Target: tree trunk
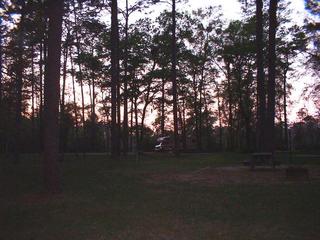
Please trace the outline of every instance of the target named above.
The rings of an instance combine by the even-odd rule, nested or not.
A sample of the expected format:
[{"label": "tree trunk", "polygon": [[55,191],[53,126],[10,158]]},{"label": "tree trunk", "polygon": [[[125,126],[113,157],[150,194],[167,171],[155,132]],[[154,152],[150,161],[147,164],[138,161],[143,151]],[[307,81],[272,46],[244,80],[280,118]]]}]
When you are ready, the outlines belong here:
[{"label": "tree trunk", "polygon": [[[61,156],[60,160],[63,160],[65,150],[67,141],[67,137],[65,129],[66,126],[64,125],[66,124],[65,117],[65,92],[67,73],[67,66],[68,52],[68,48],[67,43],[64,48],[63,56],[64,60],[63,65],[63,74],[62,79],[63,77],[62,84],[61,98],[60,109],[60,148]],[[67,38],[68,40],[68,35]]]},{"label": "tree trunk", "polygon": [[222,143],[222,116],[221,111],[220,94],[220,90],[218,86],[217,89],[217,97],[218,111],[219,127],[219,150],[221,151],[223,150]]},{"label": "tree trunk", "polygon": [[[205,81],[204,70],[205,64],[204,62],[201,68],[201,74],[199,88],[199,109],[198,107],[199,113],[199,145],[198,147],[201,152],[202,150],[202,134],[204,125],[203,122],[202,110],[203,102],[203,98],[205,102],[205,98],[204,89],[204,79]],[[204,59],[206,59],[206,53],[204,56]],[[206,51],[205,49],[204,51]]]},{"label": "tree trunk", "polygon": [[165,134],[165,78],[162,78],[161,91],[162,96],[161,97],[161,125],[160,123],[161,127],[161,136],[164,136]]},{"label": "tree trunk", "polygon": [[71,47],[70,46],[69,54],[71,69],[72,86],[73,96],[73,107],[75,122],[75,130],[76,148],[76,154],[78,153],[79,149],[79,135],[78,118],[77,105],[75,85],[75,78],[74,63],[73,63]]},{"label": "tree trunk", "polygon": [[130,141],[129,146],[130,146],[130,150],[132,153],[133,149],[133,131],[132,133],[133,129],[133,117],[134,109],[133,98],[131,98],[130,116],[130,139],[129,137]]},{"label": "tree trunk", "polygon": [[194,109],[193,108],[194,113],[195,123],[195,132],[197,147],[199,150],[199,142],[200,144],[199,135],[200,137],[199,130],[199,116],[198,111],[199,113],[198,98],[198,93],[196,79],[196,74],[194,70],[192,81],[193,83],[193,95],[194,101],[193,105]]},{"label": "tree trunk", "polygon": [[232,96],[233,96],[231,84],[231,78],[230,63],[228,62],[226,63],[227,73],[227,83],[228,101],[228,111],[229,109],[228,116],[228,130],[229,134],[228,138],[229,138],[228,144],[228,148],[229,150],[233,150],[234,146],[234,132],[233,119],[232,100],[233,100]]},{"label": "tree trunk", "polygon": [[199,89],[199,102],[198,109],[199,115],[198,113],[199,119],[199,135],[198,150],[201,151],[202,151],[202,137],[203,125],[203,121],[202,114],[203,116],[202,108],[203,102],[202,104],[203,99],[202,101],[203,96],[202,91],[202,79],[200,80]]},{"label": "tree trunk", "polygon": [[267,143],[268,151],[273,152],[275,151],[275,89],[276,67],[276,40],[277,18],[277,6],[278,0],[270,0],[269,13],[269,40],[268,63],[268,88],[267,119],[267,123],[268,128],[267,135]]},{"label": "tree trunk", "polygon": [[[79,72],[80,77],[79,75],[80,86],[81,94],[82,112],[82,121],[83,127],[84,129],[85,128],[85,111],[84,95],[83,84],[82,73],[82,69],[80,61],[78,64]],[[77,48],[77,52],[78,56],[80,55],[81,51],[80,42],[80,40],[77,29],[75,32],[76,44]],[[72,1],[73,5],[73,8],[75,21],[75,25],[77,25],[77,15],[75,6],[75,2],[74,0]],[[85,132],[85,129],[83,131]]]},{"label": "tree trunk", "polygon": [[92,73],[91,79],[92,83],[92,102],[91,119],[91,149],[92,151],[96,151],[96,123],[95,104],[96,106],[95,101],[95,76],[93,72]]},{"label": "tree trunk", "polygon": [[[288,135],[288,130],[287,113],[287,79],[288,65],[285,68],[283,76],[283,99],[284,117],[284,136],[285,150],[288,151],[289,144]],[[288,63],[288,58],[287,61]]]},{"label": "tree trunk", "polygon": [[265,137],[266,131],[265,133],[266,121],[266,101],[265,84],[265,80],[263,54],[264,56],[263,49],[263,11],[262,13],[263,5],[263,0],[256,0],[256,43],[257,53],[256,57],[257,73],[257,123],[256,130],[257,138],[256,136],[257,143],[257,147],[256,145],[258,151],[264,151],[265,143]]},{"label": "tree trunk", "polygon": [[43,55],[45,50],[44,49],[44,45],[42,40],[40,43],[40,48],[39,71],[39,93],[40,97],[39,102],[39,148],[41,153],[43,150],[43,80],[44,76],[43,71],[44,64]]},{"label": "tree trunk", "polygon": [[63,8],[64,4],[63,0],[48,0],[48,6],[50,10],[48,13],[49,17],[48,48],[48,63],[46,67],[44,91],[45,96],[44,113],[44,177],[46,190],[50,193],[56,193],[60,192],[60,183],[58,162],[59,152],[59,123],[58,119],[59,113],[59,98],[60,88],[59,84],[60,76],[61,40],[62,30],[62,26]]},{"label": "tree trunk", "polygon": [[15,162],[18,162],[20,157],[21,149],[21,130],[22,108],[22,99],[23,77],[24,66],[23,62],[24,40],[24,35],[25,13],[25,3],[23,0],[21,3],[21,19],[19,25],[19,31],[17,36],[18,38],[18,51],[17,68],[15,88],[16,97],[15,112],[15,119],[14,140],[15,138],[14,145],[14,158]]},{"label": "tree trunk", "polygon": [[136,96],[134,100],[134,104],[135,120],[135,127],[136,143],[136,152],[139,153],[140,151],[140,143],[139,139],[140,141],[139,134],[139,128],[138,113],[138,109],[137,98]]},{"label": "tree trunk", "polygon": [[[252,113],[250,101],[250,94],[251,96],[250,90],[248,85],[246,84],[245,92],[244,97],[244,103],[243,108],[245,125],[246,141],[246,147],[247,151],[251,151],[255,149],[253,148],[252,147],[252,140],[251,142],[252,136]],[[252,73],[251,69],[247,70],[249,71],[247,77],[248,82],[252,82],[253,80]]]},{"label": "tree trunk", "polygon": [[177,90],[176,69],[176,63],[177,59],[176,55],[177,51],[176,42],[176,10],[175,6],[176,2],[175,0],[172,0],[172,40],[171,38],[172,44],[171,48],[172,52],[171,60],[172,66],[171,74],[172,80],[172,84],[173,104],[173,112],[174,132],[174,149],[173,149],[175,156],[179,156],[179,142],[178,127],[177,98]]},{"label": "tree trunk", "polygon": [[204,87],[203,92],[204,105],[205,121],[206,138],[207,142],[207,151],[210,151],[211,147],[210,128],[211,129],[209,122],[209,112],[208,105],[207,101],[205,88]]},{"label": "tree trunk", "polygon": [[32,152],[36,151],[35,150],[35,113],[35,80],[34,63],[34,47],[32,44],[31,49],[32,49],[31,64],[31,119],[32,125],[31,129],[32,133],[31,132],[32,140]]},{"label": "tree trunk", "polygon": [[187,144],[186,127],[186,113],[185,98],[183,98],[182,107],[182,118],[180,117],[181,118],[182,132],[182,142],[183,150],[186,151],[187,149]]},{"label": "tree trunk", "polygon": [[119,81],[119,43],[118,20],[118,16],[117,18],[118,13],[117,0],[112,0],[111,3],[111,117],[112,121],[111,126],[111,142],[112,144],[111,149],[111,153],[113,157],[117,157],[120,155],[119,136],[119,126],[120,118],[117,122],[117,107],[119,107],[118,102],[117,90]]},{"label": "tree trunk", "polygon": [[121,84],[119,74],[120,76],[120,69],[119,60],[118,63],[118,76],[117,91],[117,95],[116,93],[117,99],[117,125],[118,131],[117,129],[118,141],[117,139],[118,143],[117,150],[119,152],[118,154],[120,155],[122,147],[121,146],[122,141],[121,140],[122,135],[121,126]]},{"label": "tree trunk", "polygon": [[69,47],[65,46],[63,56],[64,60],[63,65],[63,77],[62,75],[63,80],[62,84],[61,101],[60,109],[61,113],[61,120],[62,120],[64,116],[65,106],[65,89],[66,85],[67,69],[67,64],[68,52],[68,48]]},{"label": "tree trunk", "polygon": [[123,147],[123,151],[124,155],[127,155],[128,149],[128,78],[128,29],[128,21],[129,17],[128,8],[128,0],[126,0],[126,6],[125,25],[125,35],[124,54],[124,95],[123,93],[124,97],[123,122],[123,130],[122,135]]}]

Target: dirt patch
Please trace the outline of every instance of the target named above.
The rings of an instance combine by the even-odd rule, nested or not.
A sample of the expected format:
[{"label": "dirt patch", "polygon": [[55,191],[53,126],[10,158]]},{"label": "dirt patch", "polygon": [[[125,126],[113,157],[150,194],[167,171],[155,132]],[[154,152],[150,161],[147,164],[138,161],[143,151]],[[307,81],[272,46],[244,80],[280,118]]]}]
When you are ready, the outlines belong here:
[{"label": "dirt patch", "polygon": [[[248,167],[238,166],[234,166],[230,167],[210,167],[202,168],[198,170],[187,173],[181,173],[173,172],[158,174],[152,174],[146,177],[148,183],[158,184],[174,182],[180,182],[211,185],[234,184],[273,184],[286,182],[299,181],[306,181],[303,179],[287,179],[286,174],[286,167],[281,167],[274,169],[269,167],[261,168],[257,168],[253,170],[248,169]],[[308,167],[309,173],[309,177],[308,181],[320,181],[320,167]]]}]

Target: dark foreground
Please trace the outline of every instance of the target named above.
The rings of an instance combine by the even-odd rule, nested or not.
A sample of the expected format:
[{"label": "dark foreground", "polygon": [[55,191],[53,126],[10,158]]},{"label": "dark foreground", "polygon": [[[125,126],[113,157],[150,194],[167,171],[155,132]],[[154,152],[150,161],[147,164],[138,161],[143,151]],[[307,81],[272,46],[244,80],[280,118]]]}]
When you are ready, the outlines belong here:
[{"label": "dark foreground", "polygon": [[230,239],[243,240],[258,239],[283,240],[287,239],[308,240],[320,240],[320,158],[316,156],[301,155],[292,159],[290,163],[299,163],[310,169],[310,179],[286,179],[284,167],[276,169],[260,168],[253,172],[239,165],[247,156],[239,154],[196,154],[182,155],[178,160],[167,154],[148,154],[139,158],[133,156],[115,161],[104,155],[88,155],[85,160],[69,154],[61,165],[63,170],[63,191],[59,196],[51,197],[42,193],[41,163],[36,156],[25,156],[19,165],[10,164],[6,159],[2,158],[0,172],[0,240],[67,240],[140,239],[144,240],[203,239]]}]

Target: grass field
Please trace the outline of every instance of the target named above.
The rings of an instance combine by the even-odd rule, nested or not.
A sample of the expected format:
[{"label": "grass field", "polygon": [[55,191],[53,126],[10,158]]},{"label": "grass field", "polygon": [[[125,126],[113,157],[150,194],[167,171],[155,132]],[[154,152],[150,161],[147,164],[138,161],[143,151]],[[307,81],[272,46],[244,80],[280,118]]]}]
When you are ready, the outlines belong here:
[{"label": "grass field", "polygon": [[[307,240],[320,240],[320,171],[314,171],[309,180],[301,179],[288,181],[282,168],[276,170],[268,169],[257,170],[253,172],[246,168],[240,167],[241,163],[247,156],[243,154],[222,153],[224,154],[190,154],[182,155],[177,159],[167,154],[147,154],[141,157],[132,156],[115,161],[102,154],[92,154],[83,159],[68,154],[61,164],[62,174],[63,192],[53,198],[42,194],[41,162],[37,156],[26,154],[18,165],[13,165],[3,158],[0,167],[0,240],[67,240],[140,239],[144,240],[203,239],[229,239],[244,240],[257,239],[284,240],[288,239]],[[296,155],[284,161],[290,164],[302,164],[310,169],[320,170],[320,156]],[[285,155],[278,155],[284,159]]]}]

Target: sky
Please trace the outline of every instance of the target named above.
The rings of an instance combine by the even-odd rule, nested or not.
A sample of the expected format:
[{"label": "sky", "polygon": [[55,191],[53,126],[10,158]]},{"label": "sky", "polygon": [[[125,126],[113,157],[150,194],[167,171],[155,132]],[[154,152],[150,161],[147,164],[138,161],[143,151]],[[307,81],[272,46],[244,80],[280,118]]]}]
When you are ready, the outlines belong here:
[{"label": "sky", "polygon": [[[188,5],[192,8],[196,8],[208,6],[213,5],[221,5],[225,16],[228,19],[239,19],[241,15],[241,11],[240,10],[241,6],[238,0],[221,0],[223,1],[215,0],[188,0]],[[296,11],[298,15],[303,15],[307,12],[304,9],[304,0],[291,0],[292,6],[292,8]],[[303,20],[303,18],[300,19]]]},{"label": "sky", "polygon": [[[241,5],[238,0],[187,0],[187,3],[184,3],[186,0],[182,0],[183,3],[177,3],[177,10],[189,10],[206,7],[211,6],[216,6],[221,5],[224,15],[226,19],[231,20],[240,19],[241,15]],[[292,9],[294,10],[294,15],[296,15],[295,21],[302,23],[304,18],[308,14],[304,8],[304,0],[290,0]],[[157,4],[155,7],[151,8],[154,12],[152,15],[156,16],[158,14],[164,9],[168,9],[170,8],[169,4],[162,3],[164,4]],[[118,0],[118,4],[120,8],[125,8],[125,0]],[[138,0],[129,0],[129,6]],[[288,0],[282,0],[288,2]],[[131,18],[135,20],[135,17]],[[166,1],[172,1],[168,0]]]}]

